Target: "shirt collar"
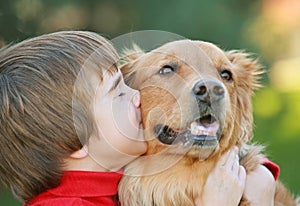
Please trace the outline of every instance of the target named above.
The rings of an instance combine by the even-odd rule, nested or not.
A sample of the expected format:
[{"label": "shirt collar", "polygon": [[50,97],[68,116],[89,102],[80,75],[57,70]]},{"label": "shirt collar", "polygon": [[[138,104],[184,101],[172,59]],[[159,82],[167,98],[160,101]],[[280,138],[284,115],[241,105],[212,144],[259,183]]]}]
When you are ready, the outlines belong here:
[{"label": "shirt collar", "polygon": [[60,185],[57,187],[47,191],[52,194],[57,196],[72,197],[88,197],[103,196],[107,196],[116,195],[117,193],[118,184],[122,176],[122,171],[116,172],[101,172],[79,171],[65,171],[63,174]]}]

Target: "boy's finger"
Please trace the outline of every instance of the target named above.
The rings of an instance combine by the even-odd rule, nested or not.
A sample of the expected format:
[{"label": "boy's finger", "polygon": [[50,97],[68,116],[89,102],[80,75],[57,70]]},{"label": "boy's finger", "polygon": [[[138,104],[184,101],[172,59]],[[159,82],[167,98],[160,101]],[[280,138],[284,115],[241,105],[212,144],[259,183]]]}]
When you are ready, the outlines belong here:
[{"label": "boy's finger", "polygon": [[241,182],[243,182],[243,185],[245,185],[246,179],[246,171],[244,167],[240,165],[239,167],[239,171],[238,175]]},{"label": "boy's finger", "polygon": [[234,147],[231,151],[227,159],[226,163],[225,163],[227,168],[230,169],[232,169],[234,164],[236,163],[236,156],[238,151],[237,147]]},{"label": "boy's finger", "polygon": [[236,173],[239,171],[240,164],[239,163],[239,158],[237,154],[234,155],[236,156],[232,159],[234,159],[232,165],[232,170],[235,174]]},{"label": "boy's finger", "polygon": [[223,155],[222,155],[220,159],[217,163],[216,166],[225,166],[228,159],[232,151],[230,150],[228,151]]}]

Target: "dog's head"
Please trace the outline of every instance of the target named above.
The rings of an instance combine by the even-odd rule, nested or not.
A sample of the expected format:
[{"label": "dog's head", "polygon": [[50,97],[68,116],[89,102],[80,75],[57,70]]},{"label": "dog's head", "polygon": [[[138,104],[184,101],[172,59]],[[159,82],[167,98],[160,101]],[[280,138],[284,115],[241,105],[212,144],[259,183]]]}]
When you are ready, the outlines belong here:
[{"label": "dog's head", "polygon": [[168,153],[184,154],[191,158],[206,158],[211,155],[225,152],[230,146],[242,144],[252,138],[252,115],[251,96],[255,88],[259,87],[257,81],[260,73],[260,65],[247,54],[239,51],[233,51],[225,52],[213,44],[200,41],[181,40],[166,44],[148,53],[144,53],[139,50],[128,52],[128,61],[121,67],[126,83],[141,92],[141,108],[146,140],[148,141],[148,155],[164,151]]}]

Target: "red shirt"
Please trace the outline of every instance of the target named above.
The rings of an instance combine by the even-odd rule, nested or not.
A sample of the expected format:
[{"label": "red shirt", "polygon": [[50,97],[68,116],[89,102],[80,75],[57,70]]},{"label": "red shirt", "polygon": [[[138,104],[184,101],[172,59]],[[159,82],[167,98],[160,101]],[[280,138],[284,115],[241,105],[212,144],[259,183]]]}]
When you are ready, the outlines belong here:
[{"label": "red shirt", "polygon": [[[60,184],[58,187],[48,190],[42,193],[23,206],[114,206],[118,205],[115,198],[117,194],[118,183],[122,176],[122,173],[104,172],[73,171],[65,171]],[[265,157],[262,164],[269,169],[273,175],[275,180],[279,177],[280,170],[279,166],[266,158]]]},{"label": "red shirt", "polygon": [[65,171],[62,178],[59,186],[55,188],[46,191],[42,193],[23,206],[116,206],[117,204],[116,199],[118,184],[123,174],[111,172],[100,172],[78,171]]}]

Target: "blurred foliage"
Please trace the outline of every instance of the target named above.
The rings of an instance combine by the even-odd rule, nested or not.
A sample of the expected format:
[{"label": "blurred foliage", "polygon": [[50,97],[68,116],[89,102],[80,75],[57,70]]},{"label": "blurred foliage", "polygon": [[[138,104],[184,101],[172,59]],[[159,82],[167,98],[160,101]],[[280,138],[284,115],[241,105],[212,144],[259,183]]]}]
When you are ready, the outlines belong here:
[{"label": "blurred foliage", "polygon": [[[132,0],[118,0],[112,1],[104,0],[0,0],[0,46],[45,33],[61,30],[91,30],[97,32],[110,39],[122,34],[139,30],[160,30],[172,32],[193,39],[199,39],[215,43],[225,49],[241,49],[258,54],[267,72],[262,81],[265,87],[258,91],[254,97],[255,141],[265,144],[270,158],[281,166],[281,174],[280,179],[295,193],[300,194],[300,179],[298,175],[300,168],[298,159],[300,152],[300,60],[300,5],[298,0],[213,0],[209,1],[199,0],[188,0],[184,1],[168,0],[163,1],[155,0],[150,1]],[[7,190],[2,188],[0,192],[0,205],[20,205]]]}]

